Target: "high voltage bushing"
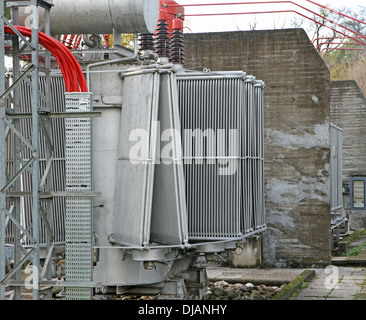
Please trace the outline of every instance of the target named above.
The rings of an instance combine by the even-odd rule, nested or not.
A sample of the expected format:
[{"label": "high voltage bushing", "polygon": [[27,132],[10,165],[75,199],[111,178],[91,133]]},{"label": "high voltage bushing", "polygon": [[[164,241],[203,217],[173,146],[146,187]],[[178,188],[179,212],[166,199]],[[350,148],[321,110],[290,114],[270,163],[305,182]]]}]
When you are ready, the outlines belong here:
[{"label": "high voltage bushing", "polygon": [[170,39],[170,61],[174,63],[177,63],[184,64],[184,44],[182,28],[182,21],[180,18],[176,18],[173,22],[173,32]]},{"label": "high voltage bushing", "polygon": [[183,33],[179,29],[175,29],[172,34],[170,41],[170,48],[171,46],[170,54],[170,58],[171,62],[176,63],[184,64],[184,48]]},{"label": "high voltage bushing", "polygon": [[155,53],[160,57],[169,57],[170,52],[169,35],[169,30],[167,21],[167,11],[165,10],[161,10],[158,24],[155,35]]},{"label": "high voltage bushing", "polygon": [[142,51],[149,50],[153,51],[155,50],[154,43],[154,38],[153,34],[147,33],[139,33],[138,36],[139,45],[139,49],[140,53]]}]

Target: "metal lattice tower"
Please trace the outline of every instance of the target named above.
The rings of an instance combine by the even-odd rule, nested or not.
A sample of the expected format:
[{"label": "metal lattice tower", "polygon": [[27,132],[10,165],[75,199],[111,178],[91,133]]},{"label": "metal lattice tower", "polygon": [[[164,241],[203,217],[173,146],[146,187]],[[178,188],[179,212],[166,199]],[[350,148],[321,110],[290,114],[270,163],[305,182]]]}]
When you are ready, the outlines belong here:
[{"label": "metal lattice tower", "polygon": [[[92,281],[92,205],[91,198],[102,195],[91,190],[91,117],[101,117],[101,112],[92,112],[91,93],[84,93],[77,97],[77,106],[73,105],[66,112],[52,110],[51,85],[51,57],[49,52],[45,50],[45,62],[44,67],[45,81],[40,81],[39,70],[39,7],[45,8],[45,34],[50,35],[50,10],[52,6],[48,1],[38,0],[26,1],[0,0],[0,74],[4,76],[0,80],[0,300],[5,300],[7,291],[14,292],[10,299],[21,300],[20,287],[31,285],[34,300],[42,299],[52,299],[52,286],[65,287],[69,299],[91,299],[94,285]],[[53,165],[56,160],[56,141],[57,137],[53,137],[51,119],[61,119],[70,127],[87,123],[86,129],[90,138],[83,155],[88,157],[90,164],[85,175],[78,177],[82,183],[78,189],[66,187],[66,190],[53,190]],[[66,244],[66,281],[52,280],[52,260],[55,253],[56,242],[54,238],[52,205],[55,198],[64,198],[68,206],[66,212],[66,237],[72,236],[75,225],[82,226],[84,239],[67,239]],[[11,37],[12,41],[13,79],[11,86],[7,85],[5,61],[5,24],[16,34]],[[18,10],[20,6],[27,6],[31,4],[31,40],[27,40],[14,26],[18,24]],[[12,268],[6,258],[7,234],[10,223],[12,228],[11,244],[14,249],[14,262]],[[21,216],[25,214],[21,204],[26,201],[31,205],[31,217],[29,225],[23,222]],[[32,265],[31,282],[21,278],[21,269],[30,260]],[[31,92],[26,112],[20,100],[24,92],[23,84],[29,85]],[[32,62],[25,67],[20,67],[20,54],[25,51],[32,54]],[[73,156],[69,157],[66,166],[66,174],[74,169],[76,164],[80,167],[86,164],[72,162]],[[12,24],[4,16],[4,3],[12,8]],[[24,174],[31,177],[30,188],[23,188]],[[76,98],[72,93],[65,97],[67,107]],[[27,136],[22,125],[25,120],[30,121]],[[66,142],[66,146],[74,140],[70,136]],[[88,179],[89,183],[85,189],[84,179]],[[77,217],[72,216],[77,210]],[[72,205],[78,203],[74,210]],[[84,101],[88,101],[87,109]],[[85,277],[85,269],[89,273]],[[41,241],[43,246],[41,255]],[[79,264],[76,269],[74,263]]]},{"label": "metal lattice tower", "polygon": [[[40,174],[40,150],[39,141],[41,129],[47,142],[45,160],[49,169],[52,159],[52,143],[50,142],[49,119],[40,115],[50,112],[50,54],[46,52],[45,68],[46,78],[46,85],[45,94],[40,94],[39,81],[39,24],[39,7],[46,9],[46,20],[45,31],[49,35],[49,11],[52,5],[48,1],[38,0],[30,0],[32,37],[29,41],[14,27],[18,22],[18,10],[20,6],[29,5],[29,1],[20,1],[0,0],[0,73],[2,77],[0,82],[0,222],[0,300],[4,300],[7,288],[14,291],[12,299],[20,301],[20,288],[25,285],[26,281],[21,280],[21,268],[27,261],[31,261],[33,267],[31,284],[33,293],[33,299],[37,301],[40,297],[40,280],[44,277],[52,281],[50,263],[52,252],[52,231],[50,225],[50,205],[52,196],[40,197],[41,192],[50,195],[50,170],[45,170],[41,178]],[[15,33],[12,39],[13,82],[10,86],[6,84],[5,73],[5,25],[9,26]],[[26,81],[31,88],[31,114],[20,113],[20,83]],[[26,229],[21,222],[20,214],[21,202],[25,198],[31,198],[32,204],[32,222],[31,227]],[[12,269],[6,258],[6,230],[11,220],[13,230],[14,263]],[[41,219],[45,225],[47,236],[47,257],[42,269],[40,262],[40,233]],[[20,129],[20,120],[26,118],[31,119],[32,133],[30,139],[23,136]],[[25,48],[31,51],[32,63],[22,70],[20,66],[20,52]],[[27,172],[32,176],[32,191],[28,192],[21,189],[21,176]],[[12,8],[12,24],[4,16],[4,4]],[[44,290],[46,300],[52,298],[52,287]],[[22,240],[25,236],[30,243],[26,248]],[[27,159],[23,157],[25,148],[31,156]]]},{"label": "metal lattice tower", "polygon": [[[9,21],[4,17],[4,6],[6,2],[11,7],[13,1],[0,0],[0,7],[0,51],[0,74],[4,77],[1,81],[0,88],[1,99],[0,104],[0,205],[0,300],[5,299],[5,287],[10,280],[14,281],[14,299],[20,299],[20,269],[27,260],[31,260],[33,267],[33,300],[39,300],[39,283],[40,275],[50,274],[47,270],[47,265],[41,271],[39,258],[40,254],[39,238],[41,214],[46,225],[50,225],[47,220],[48,215],[39,208],[40,175],[39,168],[39,127],[43,126],[46,133],[47,125],[40,117],[39,98],[44,99],[47,108],[49,104],[49,95],[40,96],[38,79],[39,73],[39,60],[38,55],[39,51],[38,36],[39,28],[38,24],[39,6],[45,7],[47,13],[52,6],[47,1],[31,0],[32,19],[31,21],[32,37],[29,41],[19,33]],[[31,106],[32,134],[31,139],[26,139],[19,130],[19,121],[22,116],[19,111],[19,84],[30,75],[31,89],[32,89]],[[13,45],[13,63],[14,77],[13,84],[7,88],[5,77],[5,42],[4,28],[5,25],[9,26],[17,35],[12,37]],[[14,236],[14,267],[6,273],[5,238],[6,227],[10,220],[13,224],[15,229]],[[32,198],[32,227],[27,231],[20,222],[20,199],[26,196]],[[19,63],[20,41],[31,50],[32,62],[22,74]],[[20,189],[20,177],[27,169],[32,176],[32,192],[26,195]],[[7,140],[11,131],[14,140],[13,149],[13,167],[10,171],[7,162]],[[24,146],[30,149],[32,156],[26,160],[21,158],[21,150]],[[24,235],[33,242],[29,249],[22,247],[21,240]],[[17,24],[18,14],[18,8],[14,2],[13,11],[13,23]],[[47,54],[46,68],[49,67],[50,58]],[[9,109],[7,100],[12,103]],[[18,0],[18,6],[23,4]],[[52,241],[47,241],[49,246]],[[52,234],[47,235],[51,238]]]}]

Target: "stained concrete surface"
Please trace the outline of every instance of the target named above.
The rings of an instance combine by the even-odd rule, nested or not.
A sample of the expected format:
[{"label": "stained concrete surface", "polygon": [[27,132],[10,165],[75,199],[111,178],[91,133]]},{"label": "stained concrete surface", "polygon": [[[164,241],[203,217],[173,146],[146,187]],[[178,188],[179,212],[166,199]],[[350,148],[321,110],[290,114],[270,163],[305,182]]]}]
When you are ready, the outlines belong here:
[{"label": "stained concrete surface", "polygon": [[365,267],[358,266],[356,267],[346,267],[331,265],[325,268],[307,269],[289,269],[285,268],[273,269],[243,269],[221,268],[208,268],[207,273],[210,281],[224,280],[230,282],[250,282],[254,284],[259,283],[274,285],[290,283],[303,272],[306,270],[315,270],[315,276],[309,281],[303,284],[302,288],[293,294],[289,300],[366,300],[366,259],[364,262]]}]

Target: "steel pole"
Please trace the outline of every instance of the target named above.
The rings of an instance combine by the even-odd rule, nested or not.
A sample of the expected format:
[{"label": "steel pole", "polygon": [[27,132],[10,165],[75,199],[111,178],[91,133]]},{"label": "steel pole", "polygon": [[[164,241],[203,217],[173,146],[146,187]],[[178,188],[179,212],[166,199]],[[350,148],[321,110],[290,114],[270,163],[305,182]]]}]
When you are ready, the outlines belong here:
[{"label": "steel pole", "polygon": [[[19,39],[17,35],[12,36],[13,40],[13,82],[20,77],[19,51]],[[14,176],[21,169],[20,154],[20,149],[21,147],[20,140],[15,133],[14,135],[13,156],[14,165],[13,168]],[[20,232],[20,228],[14,227],[14,267],[21,261],[21,253]],[[14,89],[14,97],[13,108],[15,113],[20,113],[20,88],[18,84]],[[14,198],[14,213],[16,221],[20,221],[20,198]],[[19,14],[18,7],[12,7],[12,23],[17,25],[19,20]],[[14,300],[21,300],[20,287],[14,287]],[[20,131],[20,119],[14,119],[13,122],[15,128]],[[17,179],[14,184],[15,190],[20,190],[21,186],[20,179]],[[15,280],[21,280],[20,270],[17,270],[15,274]]]},{"label": "steel pole", "polygon": [[[5,300],[5,285],[1,283],[2,279],[4,279],[6,270],[5,269],[6,264],[5,249],[5,219],[6,201],[6,197],[5,192],[0,192],[0,296],[0,300]],[[5,123],[1,120],[5,118],[5,101],[2,99],[0,99],[0,187],[2,188],[6,183],[6,132]],[[3,94],[5,91],[5,59],[4,36],[4,21],[2,18],[4,15],[4,1],[0,0],[0,69],[0,94]]]},{"label": "steel pole", "polygon": [[32,111],[32,144],[34,148],[33,153],[34,160],[32,167],[32,220],[34,244],[35,252],[33,255],[33,300],[39,300],[39,282],[40,262],[39,260],[40,256],[39,252],[40,230],[39,207],[39,199],[38,195],[39,187],[39,131],[38,104],[39,93],[38,76],[38,69],[39,65],[38,50],[38,31],[39,33],[38,18],[39,18],[37,0],[31,0],[32,24],[32,44],[34,48],[32,52],[32,63],[35,67],[32,73],[32,97],[31,101]]}]

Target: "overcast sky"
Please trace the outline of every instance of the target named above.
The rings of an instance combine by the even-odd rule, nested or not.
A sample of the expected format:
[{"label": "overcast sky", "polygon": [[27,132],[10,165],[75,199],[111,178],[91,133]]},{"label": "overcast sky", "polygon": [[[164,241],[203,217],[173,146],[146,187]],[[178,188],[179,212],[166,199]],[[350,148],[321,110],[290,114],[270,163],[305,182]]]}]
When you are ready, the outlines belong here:
[{"label": "overcast sky", "polygon": [[[267,14],[248,14],[224,16],[198,17],[186,17],[186,27],[185,32],[211,32],[226,31],[249,30],[254,27],[258,30],[280,28],[289,27],[293,27],[292,23],[295,18],[302,19],[302,16],[296,13],[281,13]],[[197,0],[176,0],[179,4],[216,3],[251,2],[254,4],[193,7],[186,7],[185,11],[186,15],[193,14],[208,13],[220,13],[274,11],[290,10],[294,10],[307,16],[314,16],[311,12],[307,11],[292,3],[262,4],[255,4],[257,2],[266,2],[266,0],[257,1],[253,0]],[[360,6],[366,7],[366,0],[313,0],[313,2],[330,7],[334,9],[338,9],[346,7],[356,11],[359,10]],[[320,7],[305,0],[292,0],[297,4],[307,9],[318,13]],[[302,26],[306,29],[306,25]]]}]

